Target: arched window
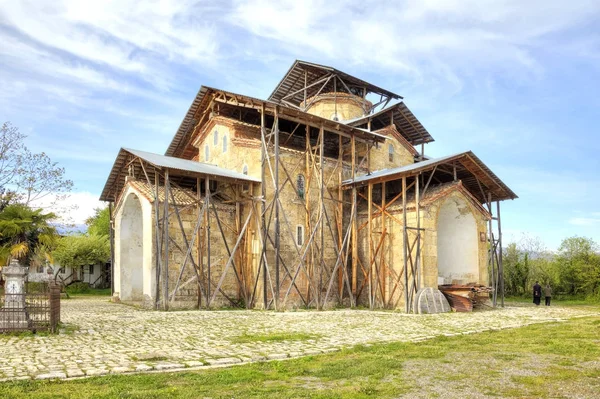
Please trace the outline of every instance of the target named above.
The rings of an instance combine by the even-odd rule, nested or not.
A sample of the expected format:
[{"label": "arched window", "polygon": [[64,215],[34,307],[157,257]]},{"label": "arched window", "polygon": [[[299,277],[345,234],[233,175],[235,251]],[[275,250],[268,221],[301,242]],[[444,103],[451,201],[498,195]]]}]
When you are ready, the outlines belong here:
[{"label": "arched window", "polygon": [[210,150],[208,145],[209,144],[205,145],[204,158],[205,162],[208,162],[210,153]]},{"label": "arched window", "polygon": [[300,199],[304,200],[305,198],[305,179],[304,175],[300,174],[297,177],[297,194]]},{"label": "arched window", "polygon": [[302,247],[304,242],[304,226],[302,225],[297,225],[297,229],[296,242],[297,246]]},{"label": "arched window", "polygon": [[214,132],[213,139],[214,137],[213,144],[215,146],[217,146],[219,141],[219,135],[218,130],[215,130]]},{"label": "arched window", "polygon": [[228,148],[228,144],[227,135],[224,135],[222,141],[222,152],[225,153],[227,152]]},{"label": "arched window", "polygon": [[390,144],[388,147],[388,150],[389,162],[393,162],[394,160],[394,149],[393,145]]}]

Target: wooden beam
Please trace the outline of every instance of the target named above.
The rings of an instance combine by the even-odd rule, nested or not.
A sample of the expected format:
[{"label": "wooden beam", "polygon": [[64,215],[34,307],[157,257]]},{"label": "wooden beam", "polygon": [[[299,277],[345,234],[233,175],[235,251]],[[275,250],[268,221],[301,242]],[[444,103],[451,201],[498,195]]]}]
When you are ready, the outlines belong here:
[{"label": "wooden beam", "polygon": [[409,313],[408,294],[408,233],[406,228],[407,226],[406,201],[406,177],[402,177],[402,195],[403,217],[403,252],[404,256],[403,263],[404,285],[405,309],[405,313]]}]

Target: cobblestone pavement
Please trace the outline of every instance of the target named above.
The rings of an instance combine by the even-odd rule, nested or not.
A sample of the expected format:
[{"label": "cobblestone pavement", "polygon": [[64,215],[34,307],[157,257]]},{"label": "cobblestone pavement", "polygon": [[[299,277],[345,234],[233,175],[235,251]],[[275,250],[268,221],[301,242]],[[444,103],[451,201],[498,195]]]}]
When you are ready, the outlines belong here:
[{"label": "cobblestone pavement", "polygon": [[[111,303],[105,298],[66,299],[62,303],[62,322],[79,327],[75,331],[53,335],[15,336],[0,336],[0,380],[64,378],[120,373],[183,369],[274,359],[281,359],[329,352],[360,344],[395,341],[418,341],[440,335],[468,334],[494,329],[512,328],[529,324],[563,320],[598,313],[590,309],[561,307],[515,307],[470,313],[453,313],[433,315],[410,315],[394,312],[355,310],[276,312],[235,310],[231,311],[193,311],[157,312],[141,310],[129,306]],[[263,342],[247,342],[235,339],[241,335],[268,334],[273,333],[301,333],[314,335],[315,339]]]}]

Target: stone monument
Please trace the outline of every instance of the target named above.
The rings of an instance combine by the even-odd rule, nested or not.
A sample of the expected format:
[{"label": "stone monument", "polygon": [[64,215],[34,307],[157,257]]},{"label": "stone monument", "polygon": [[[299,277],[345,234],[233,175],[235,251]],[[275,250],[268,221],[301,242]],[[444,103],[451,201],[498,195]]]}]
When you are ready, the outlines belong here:
[{"label": "stone monument", "polygon": [[25,278],[27,274],[27,268],[19,264],[18,260],[12,259],[8,266],[3,267],[2,272],[5,282],[5,293],[4,304],[0,312],[0,330],[13,330],[28,329],[31,323],[26,310],[25,297]]}]

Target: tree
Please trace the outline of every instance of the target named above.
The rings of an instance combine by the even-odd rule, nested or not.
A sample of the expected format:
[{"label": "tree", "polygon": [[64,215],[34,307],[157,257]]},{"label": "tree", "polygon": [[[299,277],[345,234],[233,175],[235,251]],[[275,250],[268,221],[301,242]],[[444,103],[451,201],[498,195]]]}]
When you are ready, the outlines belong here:
[{"label": "tree", "polygon": [[73,182],[65,177],[65,168],[59,167],[57,163],[52,161],[46,153],[33,153],[23,144],[26,136],[8,122],[4,122],[0,130],[0,210],[8,204],[21,203],[30,206],[43,199],[47,199],[52,195],[52,201],[46,201],[46,206],[53,206],[61,202],[66,198],[73,187]]},{"label": "tree", "polygon": [[25,137],[16,127],[12,126],[9,122],[4,122],[0,128],[0,211],[4,209],[9,203],[12,203],[17,196],[15,191],[11,190],[7,187],[13,183],[21,164],[21,154],[24,149],[23,141]]},{"label": "tree", "polygon": [[589,296],[596,296],[600,294],[600,263],[599,246],[590,238],[574,236],[565,239],[561,242],[555,262],[560,280],[562,290],[569,294],[575,295],[579,294]]},{"label": "tree", "polygon": [[85,223],[88,227],[87,234],[93,234],[106,236],[110,236],[110,215],[109,208],[107,207],[105,208],[96,208],[94,211],[94,215],[86,219]]},{"label": "tree", "polygon": [[73,186],[73,182],[65,177],[65,169],[59,166],[48,157],[44,152],[36,154],[31,153],[26,147],[20,157],[20,165],[14,180],[24,204],[28,205],[52,195],[55,196],[49,204],[52,206],[65,200]]},{"label": "tree", "polygon": [[503,266],[505,285],[505,292],[509,295],[519,295],[523,293],[523,287],[526,286],[529,271],[528,269],[527,254],[524,254],[518,247],[516,243],[509,243],[503,250]]},{"label": "tree", "polygon": [[35,210],[25,205],[19,204],[13,204],[5,207],[0,213],[0,265],[6,265],[11,258],[17,258],[23,263],[28,264],[35,253],[49,254],[56,243],[58,236],[55,227],[49,223],[57,217],[52,213],[45,213],[40,209]]},{"label": "tree", "polygon": [[21,163],[21,155],[24,148],[23,142],[26,136],[19,132],[18,128],[11,125],[10,122],[4,122],[0,129],[0,187],[5,187],[13,181],[13,179],[16,175]]},{"label": "tree", "polygon": [[57,246],[53,253],[54,260],[61,266],[75,268],[82,267],[88,265],[95,265],[107,263],[110,258],[110,246],[108,236],[93,234],[88,235],[73,235],[62,237],[59,241]]}]

